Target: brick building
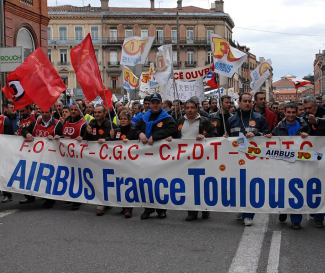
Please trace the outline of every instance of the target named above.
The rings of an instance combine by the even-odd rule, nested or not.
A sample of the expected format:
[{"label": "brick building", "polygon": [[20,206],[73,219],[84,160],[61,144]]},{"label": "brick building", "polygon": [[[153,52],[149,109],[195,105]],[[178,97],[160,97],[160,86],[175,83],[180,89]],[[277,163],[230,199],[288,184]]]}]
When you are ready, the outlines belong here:
[{"label": "brick building", "polygon": [[[120,65],[121,47],[125,38],[130,36],[155,37],[154,43],[143,71],[149,70],[149,63],[155,61],[155,55],[158,47],[164,44],[173,44],[173,55],[174,69],[181,69],[199,67],[212,63],[212,54],[209,40],[211,33],[215,33],[225,38],[234,46],[232,39],[232,30],[235,25],[229,14],[224,12],[223,0],[215,1],[209,10],[192,6],[182,7],[182,0],[177,0],[177,8],[156,8],[153,0],[147,1],[149,8],[133,8],[109,7],[108,0],[101,0],[101,7],[77,7],[69,5],[63,6],[49,7],[48,12],[50,19],[48,30],[49,58],[70,90],[78,95],[82,95],[82,91],[78,83],[70,61],[70,50],[82,41],[87,34],[91,33],[92,38],[100,69],[105,84],[113,93],[122,94],[123,90]],[[234,86],[230,81],[229,86]]]},{"label": "brick building", "polygon": [[[274,101],[277,101],[281,103],[286,102],[295,101],[296,99],[296,91],[295,87],[292,82],[287,79],[288,78],[295,78],[297,77],[293,75],[288,73],[288,74],[284,75],[280,80],[273,83],[273,95]],[[303,86],[298,89],[297,96],[298,100],[300,97],[309,96],[313,96],[314,94],[314,85],[310,84],[306,84],[308,85]]]}]

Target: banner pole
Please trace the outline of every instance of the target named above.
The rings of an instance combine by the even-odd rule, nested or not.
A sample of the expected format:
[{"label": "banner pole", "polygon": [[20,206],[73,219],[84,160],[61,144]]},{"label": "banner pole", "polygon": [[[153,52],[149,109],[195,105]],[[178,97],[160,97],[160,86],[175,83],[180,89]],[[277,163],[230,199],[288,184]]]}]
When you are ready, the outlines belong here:
[{"label": "banner pole", "polygon": [[[182,116],[180,101],[179,96],[177,89],[177,86],[176,81],[174,75],[173,63],[170,65],[172,65],[172,69],[173,81],[174,95],[174,99],[177,99],[175,98],[175,94],[176,92],[179,107],[180,111],[180,116]],[[177,114],[175,111],[175,115],[177,121]]]},{"label": "banner pole", "polygon": [[217,86],[218,84],[219,101],[220,106],[222,114],[223,125],[224,129],[224,135],[226,132],[226,128],[224,115],[223,104],[222,106],[221,96],[219,82],[219,73],[218,75],[216,74],[215,73],[216,80]]}]

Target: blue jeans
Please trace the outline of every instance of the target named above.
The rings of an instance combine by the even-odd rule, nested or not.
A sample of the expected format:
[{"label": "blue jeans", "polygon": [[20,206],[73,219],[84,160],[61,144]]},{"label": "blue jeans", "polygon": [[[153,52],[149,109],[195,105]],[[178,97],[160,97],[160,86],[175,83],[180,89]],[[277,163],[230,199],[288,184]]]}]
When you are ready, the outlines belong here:
[{"label": "blue jeans", "polygon": [[302,214],[290,214],[290,218],[292,223],[298,223],[300,224],[302,220]]},{"label": "blue jeans", "polygon": [[244,220],[245,218],[249,218],[253,220],[255,215],[255,213],[243,213],[242,219]]},{"label": "blue jeans", "polygon": [[322,221],[323,223],[325,214],[315,214],[314,216],[314,220],[317,221]]}]

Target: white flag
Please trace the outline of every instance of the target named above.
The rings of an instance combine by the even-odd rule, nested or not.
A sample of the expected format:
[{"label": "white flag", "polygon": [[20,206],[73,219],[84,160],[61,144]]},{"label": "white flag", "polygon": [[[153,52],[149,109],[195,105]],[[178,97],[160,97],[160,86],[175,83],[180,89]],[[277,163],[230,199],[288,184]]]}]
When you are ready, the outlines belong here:
[{"label": "white flag", "polygon": [[156,70],[152,75],[153,83],[156,84],[166,85],[173,72],[172,53],[172,46],[171,44],[169,45],[164,45],[159,47],[158,50],[156,57]]},{"label": "white flag", "polygon": [[139,82],[137,77],[133,74],[131,70],[125,66],[123,66],[123,87],[127,90],[131,91],[138,87],[139,86]]},{"label": "white flag", "polygon": [[135,66],[137,64],[144,64],[146,60],[150,50],[153,43],[154,37],[138,37],[134,36],[134,37],[125,38],[122,48],[121,61],[121,65]]},{"label": "white flag", "polygon": [[213,56],[215,69],[214,72],[221,75],[231,78],[238,69],[245,61],[247,57],[247,54],[235,48],[230,46],[228,41],[225,40],[219,36],[215,34],[211,34],[210,43],[211,41],[211,48]]},{"label": "white flag", "polygon": [[260,64],[254,71],[252,71],[250,75],[251,75],[252,81],[250,84],[250,88],[252,89],[251,93],[254,94],[263,84],[269,76],[272,63],[270,59],[268,59]]}]

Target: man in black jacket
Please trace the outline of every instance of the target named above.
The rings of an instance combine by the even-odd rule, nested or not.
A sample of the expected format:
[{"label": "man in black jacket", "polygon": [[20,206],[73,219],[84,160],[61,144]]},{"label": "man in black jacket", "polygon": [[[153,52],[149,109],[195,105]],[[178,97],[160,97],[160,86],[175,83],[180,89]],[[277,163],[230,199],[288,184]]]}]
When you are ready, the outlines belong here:
[{"label": "man in black jacket", "polygon": [[[177,128],[174,120],[162,107],[162,100],[160,94],[155,93],[150,96],[150,110],[145,113],[137,123],[135,128],[139,135],[140,141],[145,144],[153,145],[154,141],[161,140],[173,135],[177,132]],[[148,219],[151,214],[157,211],[159,220],[166,218],[166,209],[145,208],[145,211],[141,214],[141,219]]]},{"label": "man in black jacket", "polygon": [[[218,136],[216,129],[210,120],[206,117],[201,116],[198,112],[199,108],[199,104],[193,99],[190,99],[185,102],[185,116],[184,116],[177,120],[176,125],[178,129],[177,134],[175,134],[175,138],[188,139],[197,139],[195,140],[200,141],[205,138],[214,137]],[[188,214],[186,218],[186,221],[196,220],[198,216],[198,211],[188,211]],[[205,219],[209,218],[210,212],[208,211],[202,211],[202,218]],[[169,137],[165,140],[171,141],[173,137]]]},{"label": "man in black jacket", "polygon": [[[94,115],[95,119],[90,122],[86,129],[86,131],[82,139],[83,140],[93,141],[97,141],[100,145],[101,144],[107,140],[110,140],[110,130],[116,128],[116,124],[112,123],[113,127],[112,129],[110,121],[106,118],[107,112],[107,108],[103,105],[97,105],[94,110]],[[105,206],[101,205],[98,205],[97,207],[96,216],[100,216],[104,215],[104,212]]]},{"label": "man in black jacket", "polygon": [[[224,130],[225,126],[227,125],[223,123],[222,113],[224,116],[224,120],[226,124],[227,122],[227,120],[233,115],[229,113],[229,112],[231,105],[231,97],[227,95],[226,96],[222,96],[221,99],[222,107],[218,112],[210,114],[210,116],[209,117],[213,124],[215,126],[219,136],[223,136],[226,132]],[[223,109],[223,113],[222,111]]]},{"label": "man in black jacket", "polygon": [[[309,132],[309,128],[306,122],[302,119],[297,116],[298,106],[294,103],[287,103],[285,106],[285,118],[273,129],[272,134],[274,136],[301,136],[302,138],[306,138]],[[294,229],[301,229],[302,214],[290,214],[291,221],[292,223],[291,227]],[[287,214],[280,214],[279,217],[280,222],[284,222],[287,218]],[[265,136],[268,137],[272,135]]]}]

